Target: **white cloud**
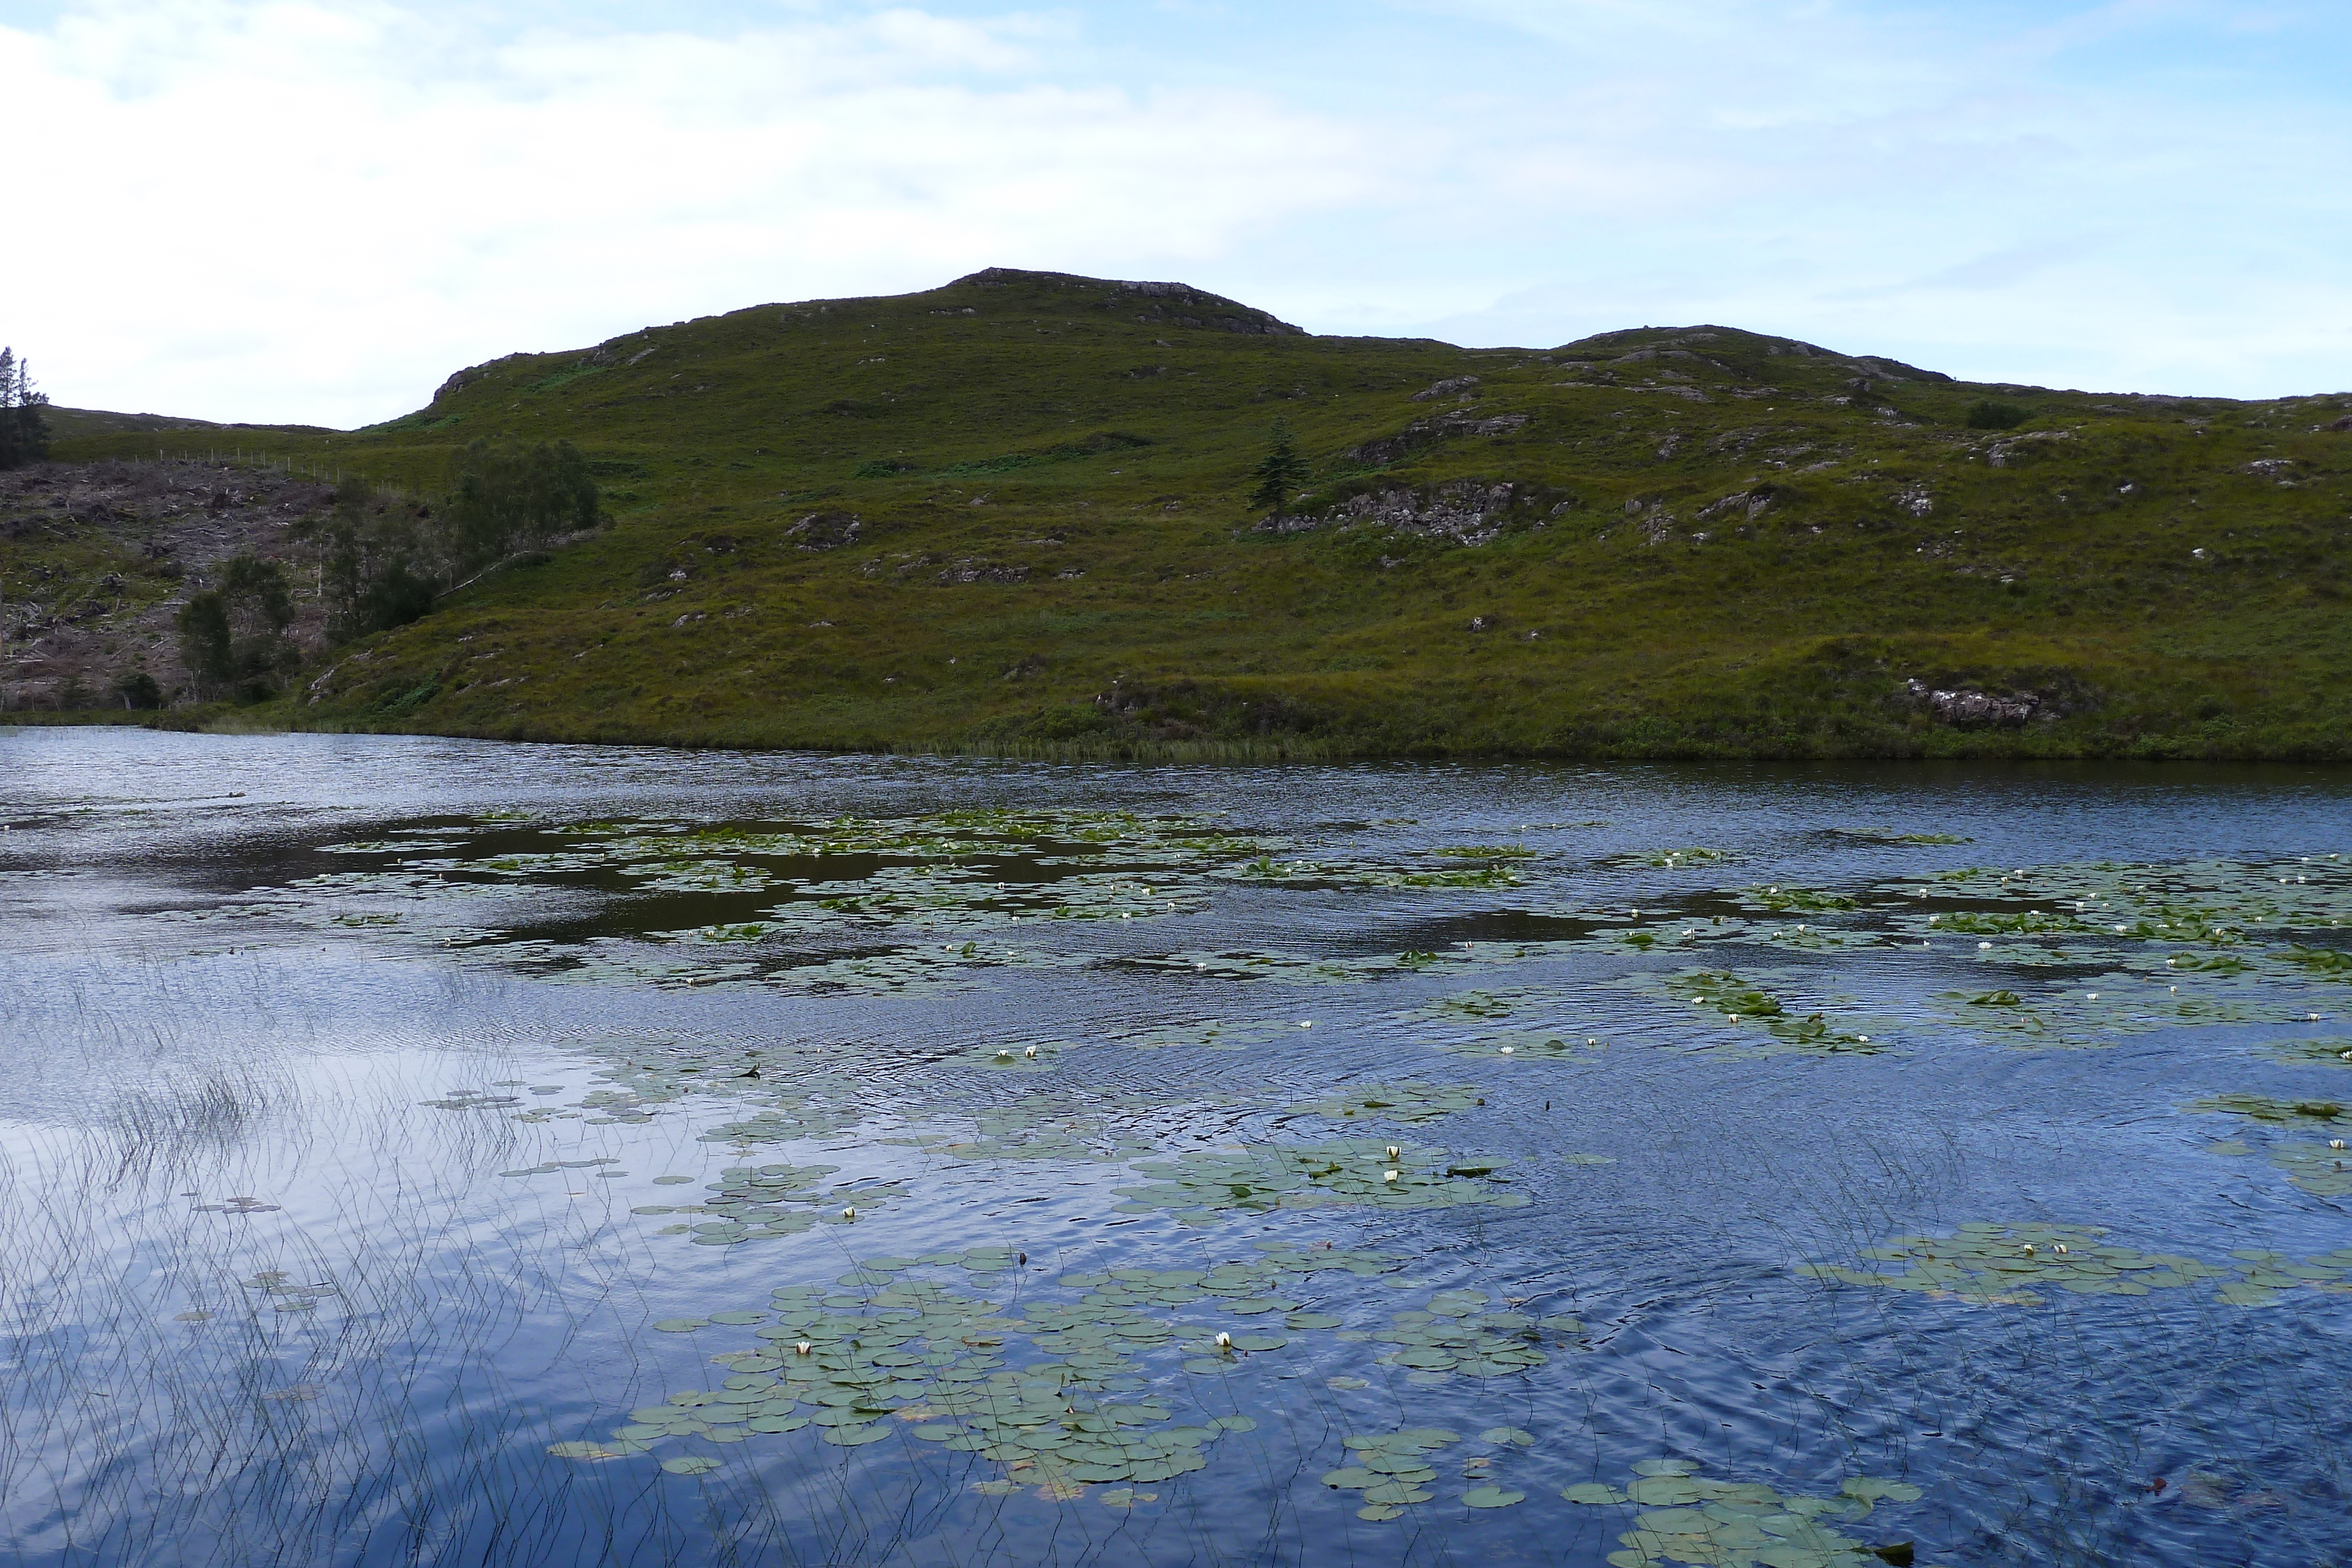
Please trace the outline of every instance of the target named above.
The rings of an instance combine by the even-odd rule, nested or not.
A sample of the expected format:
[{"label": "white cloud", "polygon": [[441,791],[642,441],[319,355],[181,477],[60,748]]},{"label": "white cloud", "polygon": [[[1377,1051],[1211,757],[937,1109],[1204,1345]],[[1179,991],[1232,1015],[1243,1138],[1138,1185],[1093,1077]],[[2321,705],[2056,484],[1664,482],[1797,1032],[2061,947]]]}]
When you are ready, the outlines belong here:
[{"label": "white cloud", "polygon": [[1708,319],[1896,355],[1983,378],[2256,394],[2343,383],[2352,208],[2334,166],[2352,135],[2342,88],[2264,95],[2280,59],[2346,26],[2307,8],[2194,0],[2036,5],[1748,0],[1307,0],[1294,7],[1087,8],[994,16],[817,0],[709,12],[540,5],[524,13],[424,0],[83,0],[47,25],[0,26],[0,68],[20,122],[42,127],[43,157],[11,166],[18,242],[0,262],[5,298],[40,305],[0,325],[62,402],[251,419],[358,423],[416,407],[449,370],[517,349],[583,345],[640,325],[774,299],[918,289],[986,264],[1192,279],[1328,331],[1396,330],[1541,345],[1617,326]]},{"label": "white cloud", "polygon": [[504,351],[590,342],[644,323],[783,298],[907,290],[992,263],[1068,268],[1208,259],[1264,226],[1354,198],[1361,137],[1346,127],[1244,92],[1129,92],[999,78],[1024,64],[1024,44],[980,26],[891,10],[845,24],[786,24],[719,39],[676,35],[519,38],[465,51],[458,37],[380,6],[177,5],[89,13],[48,38],[0,30],[0,78],[27,86],[34,122],[58,128],[60,157],[30,172],[19,207],[68,214],[52,246],[11,259],[10,296],[44,301],[32,353],[58,402],[248,419],[357,423],[415,407],[447,371]]}]

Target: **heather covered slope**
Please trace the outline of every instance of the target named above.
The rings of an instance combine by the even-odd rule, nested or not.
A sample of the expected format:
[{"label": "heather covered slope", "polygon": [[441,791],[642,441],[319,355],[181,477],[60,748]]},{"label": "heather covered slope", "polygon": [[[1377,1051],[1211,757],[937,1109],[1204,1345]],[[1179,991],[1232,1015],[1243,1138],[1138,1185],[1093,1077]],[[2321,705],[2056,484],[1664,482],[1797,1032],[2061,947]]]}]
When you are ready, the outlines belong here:
[{"label": "heather covered slope", "polygon": [[[1649,755],[2195,755],[2343,757],[2352,752],[2345,603],[2352,468],[2351,397],[2249,403],[1964,385],[1919,369],[1722,328],[1639,329],[1544,350],[1467,350],[1435,342],[1309,337],[1246,307],[1181,287],[993,271],[908,298],[768,306],[634,333],[592,350],[509,357],[456,374],[418,413],[360,433],[83,427],[58,443],[62,459],[245,449],[428,493],[469,439],[572,439],[595,462],[612,525],[467,588],[415,624],[320,656],[267,717],[299,725],[698,744]],[[1313,471],[1278,517],[1244,501],[1277,417]],[[0,518],[0,582],[50,547]],[[2011,428],[1970,428],[1970,409],[1991,400],[2024,415]]]}]

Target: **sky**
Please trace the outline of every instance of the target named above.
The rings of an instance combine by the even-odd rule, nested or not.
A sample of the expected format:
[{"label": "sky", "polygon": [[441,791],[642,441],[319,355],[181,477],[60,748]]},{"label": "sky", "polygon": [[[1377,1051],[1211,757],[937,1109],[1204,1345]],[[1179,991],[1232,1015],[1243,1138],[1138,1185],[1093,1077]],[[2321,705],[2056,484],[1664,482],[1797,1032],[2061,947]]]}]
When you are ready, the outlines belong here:
[{"label": "sky", "polygon": [[1189,282],[1321,331],[1544,348],[1622,327],[1717,322],[1906,361],[1977,381],[2259,398],[2352,387],[2352,4],[2320,0],[1109,0],[1020,9],[967,0],[902,5],[817,0],[0,0],[0,78],[19,138],[0,197],[0,332],[60,405],[352,427],[416,409],[453,370],[509,353],[582,348],[635,329],[773,301],[913,292],[990,265]]}]

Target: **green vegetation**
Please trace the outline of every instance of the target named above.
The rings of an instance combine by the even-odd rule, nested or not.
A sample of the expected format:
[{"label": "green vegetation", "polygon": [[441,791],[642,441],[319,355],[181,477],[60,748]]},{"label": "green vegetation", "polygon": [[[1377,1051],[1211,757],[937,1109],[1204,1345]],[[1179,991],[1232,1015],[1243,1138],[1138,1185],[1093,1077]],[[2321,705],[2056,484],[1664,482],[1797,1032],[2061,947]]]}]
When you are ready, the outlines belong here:
[{"label": "green vegetation", "polygon": [[[227,562],[218,587],[193,593],[175,616],[184,661],[202,695],[236,694],[251,699],[268,695],[300,658],[284,636],[295,615],[285,571],[278,562],[242,554]],[[153,690],[154,684],[150,676],[145,689],[137,688],[138,676],[129,676],[124,685],[131,689]]]},{"label": "green vegetation", "polygon": [[2008,430],[2016,428],[2032,416],[2031,410],[2019,405],[1984,399],[1971,405],[1968,413],[1967,423],[1969,428],[1983,430]]},{"label": "green vegetation", "polygon": [[1561,1492],[1566,1500],[1593,1508],[1638,1506],[1633,1530],[1618,1537],[1624,1549],[1607,1555],[1612,1568],[1659,1568],[1665,1563],[1706,1563],[1727,1568],[1826,1568],[1873,1562],[1907,1564],[1914,1561],[1913,1542],[1906,1541],[1874,1548],[1823,1521],[1849,1522],[1867,1518],[1877,1502],[1914,1503],[1924,1494],[1917,1486],[1888,1479],[1864,1476],[1846,1479],[1834,1497],[1778,1492],[1764,1483],[1723,1481],[1696,1475],[1693,1464],[1679,1460],[1649,1460],[1633,1466],[1638,1477],[1622,1491],[1601,1481],[1574,1484]]},{"label": "green vegetation", "polygon": [[[766,306],[630,334],[583,353],[514,355],[454,375],[425,409],[362,432],[241,431],[235,440],[286,461],[431,497],[453,488],[471,560],[507,564],[423,607],[412,556],[344,516],[322,574],[337,639],[291,695],[240,722],[582,740],[1105,755],[2066,756],[2352,757],[2352,653],[2341,635],[2351,449],[2344,398],[2251,402],[1967,385],[1911,367],[1718,327],[1617,331],[1545,351],[1306,336],[1234,303],[1184,290],[997,269],[908,297]],[[78,460],[217,451],[227,435],[60,414],[58,455]],[[593,509],[486,506],[494,453],[520,453],[535,495],[601,494],[611,526],[577,533]],[[0,541],[0,581],[16,584],[65,544]]]},{"label": "green vegetation", "polygon": [[0,346],[0,470],[16,468],[40,460],[47,455],[49,432],[45,412],[50,400],[34,389],[27,365],[16,356],[12,348]]},{"label": "green vegetation", "polygon": [[[2302,1287],[2340,1288],[2352,1261],[2352,1250],[2339,1249],[2300,1263],[2279,1252],[2259,1249],[2238,1250],[2227,1265],[2180,1255],[2150,1253],[2104,1242],[2105,1229],[2041,1224],[2011,1225],[1975,1220],[1947,1235],[1899,1237],[1862,1252],[1880,1267],[1858,1270],[1839,1265],[1802,1264],[1798,1273],[1842,1285],[1916,1291],[1937,1299],[1988,1304],[2042,1305],[2048,1300],[2034,1291],[2052,1289],[2077,1294],[2134,1295],[2211,1282],[2215,1301],[2255,1308],[2275,1304],[2282,1291]],[[2309,1187],[2311,1182],[2299,1174],[2292,1178]]]},{"label": "green vegetation", "polygon": [[1312,468],[1296,451],[1295,438],[1286,421],[1278,418],[1272,428],[1267,453],[1253,472],[1257,483],[1248,500],[1254,508],[1266,508],[1277,513],[1285,511],[1296,490],[1311,481]]}]

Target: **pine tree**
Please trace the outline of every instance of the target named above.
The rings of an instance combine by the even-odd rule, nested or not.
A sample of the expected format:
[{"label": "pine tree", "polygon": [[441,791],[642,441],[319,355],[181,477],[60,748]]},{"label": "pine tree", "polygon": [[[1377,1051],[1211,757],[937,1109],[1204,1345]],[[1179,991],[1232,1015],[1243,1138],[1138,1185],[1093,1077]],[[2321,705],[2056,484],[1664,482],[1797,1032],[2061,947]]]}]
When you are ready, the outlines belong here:
[{"label": "pine tree", "polygon": [[1312,470],[1295,450],[1294,438],[1286,420],[1277,418],[1271,431],[1269,451],[1253,471],[1258,482],[1250,497],[1251,505],[1281,510],[1296,490],[1309,480]]},{"label": "pine tree", "polygon": [[45,412],[49,401],[47,395],[34,391],[26,364],[16,357],[10,347],[0,347],[0,470],[13,469],[47,457],[48,433]]}]

